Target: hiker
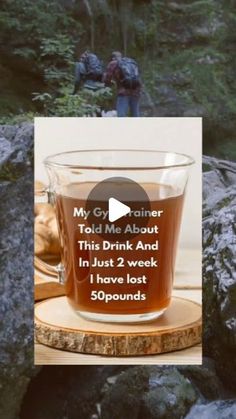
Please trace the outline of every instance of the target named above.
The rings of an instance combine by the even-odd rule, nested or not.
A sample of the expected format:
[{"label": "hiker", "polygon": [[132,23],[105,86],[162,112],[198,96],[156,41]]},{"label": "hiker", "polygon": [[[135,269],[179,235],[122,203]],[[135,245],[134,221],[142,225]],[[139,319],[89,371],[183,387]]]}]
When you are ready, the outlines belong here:
[{"label": "hiker", "polygon": [[139,103],[141,88],[141,83],[138,66],[135,60],[127,57],[123,57],[120,51],[116,51],[112,53],[110,64],[109,62],[103,79],[106,86],[110,86],[113,80],[117,86],[117,99],[116,103],[117,115],[119,117],[126,117],[129,111],[132,117],[140,117],[139,107]]},{"label": "hiker", "polygon": [[73,94],[76,94],[78,90],[82,87],[92,90],[97,90],[105,85],[102,83],[103,71],[102,64],[98,57],[93,53],[87,50],[80,56],[80,57],[75,66],[75,82]]}]

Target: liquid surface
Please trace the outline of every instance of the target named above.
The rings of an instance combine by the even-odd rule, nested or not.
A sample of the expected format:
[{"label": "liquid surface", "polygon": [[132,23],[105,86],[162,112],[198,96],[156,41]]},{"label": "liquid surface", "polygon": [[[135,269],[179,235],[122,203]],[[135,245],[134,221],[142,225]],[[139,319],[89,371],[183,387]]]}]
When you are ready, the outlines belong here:
[{"label": "liquid surface", "polygon": [[[151,217],[147,227],[151,228],[156,225],[159,233],[147,234],[140,234],[130,240],[134,250],[117,250],[113,249],[103,250],[103,239],[97,234],[80,233],[77,223],[83,223],[87,225],[84,219],[73,216],[74,207],[86,207],[86,199],[94,184],[88,183],[74,183],[64,188],[61,194],[56,195],[56,209],[60,233],[62,259],[66,273],[66,294],[71,305],[77,310],[97,313],[116,314],[135,314],[155,312],[166,308],[170,303],[179,230],[180,226],[184,196],[168,185],[150,184],[142,184],[149,197],[152,211],[163,211],[162,217],[158,218]],[[91,291],[100,292],[113,295],[132,295],[136,294],[145,295],[145,299],[120,299],[107,302],[98,299],[94,301],[91,300]],[[103,284],[91,283],[91,274],[93,279],[99,277],[125,278],[125,283],[117,283]],[[117,266],[118,258],[122,258],[124,267],[110,266],[91,266],[95,259],[103,262],[112,259]],[[152,260],[157,260],[157,266],[129,266],[127,261]],[[79,248],[78,241],[94,242],[100,246],[100,250],[84,249]],[[135,249],[139,241],[153,245],[158,241],[158,249],[152,250]],[[127,276],[137,278],[147,277],[146,283],[133,284],[126,281]],[[79,266],[81,260],[88,261],[90,266]],[[130,206],[137,207],[140,203],[130,201]],[[95,207],[99,205],[100,200],[96,199]],[[127,218],[129,225],[134,220]]]}]

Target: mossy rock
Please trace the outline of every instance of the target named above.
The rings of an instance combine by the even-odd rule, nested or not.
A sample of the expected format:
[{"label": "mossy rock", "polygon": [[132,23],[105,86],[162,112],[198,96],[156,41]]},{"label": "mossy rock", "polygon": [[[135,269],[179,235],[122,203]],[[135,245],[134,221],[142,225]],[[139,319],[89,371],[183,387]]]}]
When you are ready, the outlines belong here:
[{"label": "mossy rock", "polygon": [[196,402],[198,396],[196,391],[188,379],[184,378],[175,368],[167,368],[152,366],[139,366],[131,369],[120,375],[114,386],[106,393],[101,405],[102,411],[102,419],[141,419],[145,418],[154,419],[162,419],[176,418],[180,418],[187,413],[192,404]]}]

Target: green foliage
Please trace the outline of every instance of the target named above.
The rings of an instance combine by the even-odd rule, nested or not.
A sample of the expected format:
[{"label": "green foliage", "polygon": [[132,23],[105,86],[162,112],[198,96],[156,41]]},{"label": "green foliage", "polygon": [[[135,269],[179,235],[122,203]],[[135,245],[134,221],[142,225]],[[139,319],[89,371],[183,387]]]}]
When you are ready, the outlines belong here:
[{"label": "green foliage", "polygon": [[113,96],[110,88],[105,88],[94,91],[89,90],[85,89],[81,90],[78,95],[71,95],[71,86],[67,86],[60,89],[60,94],[57,98],[48,93],[41,93],[43,94],[35,93],[34,96],[34,100],[38,101],[42,104],[45,117],[46,116],[72,117],[95,116],[100,113],[104,107],[108,107]]},{"label": "green foliage", "polygon": [[73,95],[75,96],[68,94],[67,95],[60,97],[55,100],[55,114],[58,116],[65,117],[69,116],[72,117],[95,116],[97,111],[99,111],[99,107],[95,104],[92,104],[86,101],[84,97],[81,95]]},{"label": "green foliage", "polygon": [[73,62],[74,48],[69,37],[65,35],[58,34],[55,38],[49,39],[43,39],[40,48],[40,56],[43,66],[44,74],[44,78],[47,83],[51,83],[55,86],[60,86],[72,80],[72,70]]},{"label": "green foliage", "polygon": [[225,156],[228,149],[232,155],[232,146],[236,128],[236,82],[235,71],[236,65],[235,44],[236,4],[234,0],[184,0],[180,1],[152,0],[90,0],[86,1],[78,0],[2,0],[0,18],[1,53],[0,84],[1,95],[0,100],[1,113],[8,115],[19,114],[19,118],[27,117],[29,111],[49,116],[93,116],[102,108],[113,109],[113,95],[109,89],[94,91],[80,91],[78,95],[72,97],[75,58],[89,46],[107,63],[112,50],[120,50],[138,61],[145,87],[157,109],[155,114],[167,116],[182,116],[189,110],[195,115],[204,115],[204,136],[205,152],[215,151]]},{"label": "green foliage", "polygon": [[0,116],[0,124],[4,124],[15,125],[20,124],[26,122],[33,122],[35,117],[39,117],[43,115],[40,114],[35,112],[23,112],[23,113],[15,115],[16,114],[9,114],[5,116]]},{"label": "green foliage", "polygon": [[87,116],[96,116],[97,113],[101,112],[101,104],[106,97],[109,93],[104,89],[104,91],[99,91],[95,92],[89,91],[81,91],[81,93],[77,95],[72,95],[68,91],[64,91],[64,95],[59,97],[55,99],[54,105],[54,109],[55,115],[63,117],[70,116],[76,116],[80,117]]},{"label": "green foliage", "polygon": [[62,62],[67,61],[72,63],[73,61],[72,56],[73,58],[73,48],[71,44],[71,40],[68,36],[60,34],[57,34],[56,38],[52,38],[48,39],[46,38],[42,39],[41,48],[42,51],[40,56],[45,57],[45,56],[49,57],[62,59]]},{"label": "green foliage", "polygon": [[1,9],[0,18],[0,32],[3,38],[9,42],[5,45],[6,51],[11,45],[13,54],[18,49],[26,46],[33,49],[39,47],[42,38],[53,37],[57,32],[64,33],[71,22],[70,14],[64,12],[61,2],[54,0],[38,0],[34,2],[30,0],[18,0],[17,2],[13,0],[5,0]]}]

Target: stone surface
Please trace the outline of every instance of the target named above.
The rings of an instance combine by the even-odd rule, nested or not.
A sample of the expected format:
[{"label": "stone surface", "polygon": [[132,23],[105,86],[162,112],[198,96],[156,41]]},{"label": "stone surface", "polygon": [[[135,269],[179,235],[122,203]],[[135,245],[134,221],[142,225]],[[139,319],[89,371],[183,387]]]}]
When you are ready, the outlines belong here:
[{"label": "stone surface", "polygon": [[32,168],[33,152],[33,124],[23,124],[17,127],[11,126],[0,126],[0,136],[2,136],[1,146],[0,163],[0,180],[4,180],[13,181],[20,178],[27,170],[27,168]]},{"label": "stone surface", "polygon": [[181,418],[187,413],[189,409],[196,401],[198,397],[197,393],[189,380],[185,378],[174,368],[162,368],[154,366],[138,366],[130,369],[119,376],[115,383],[105,395],[102,401],[101,408],[101,415],[102,419],[119,419],[123,418],[130,419],[146,418],[153,419],[164,419],[173,418],[173,413],[175,418]]},{"label": "stone surface", "polygon": [[209,358],[203,358],[203,364],[200,366],[195,365],[177,367],[180,373],[185,377],[189,379],[199,393],[199,397],[204,398],[208,400],[215,400],[219,398],[225,397],[225,391],[222,383],[216,373],[215,364],[213,360]]},{"label": "stone surface", "polygon": [[203,258],[203,283],[204,325],[204,353],[208,356],[214,358],[217,371],[227,385],[235,388],[236,384],[236,269],[236,236],[235,232],[236,214],[236,164],[211,158],[205,158],[204,162],[206,173],[204,173],[204,186],[203,225],[203,245],[204,249]]},{"label": "stone surface", "polygon": [[[22,406],[20,418],[25,419],[31,418],[36,419],[90,419],[97,416],[100,419],[100,400],[115,382],[113,378],[127,368],[122,366],[74,366],[45,366],[36,377],[32,380]],[[113,377],[111,381],[108,378]]]},{"label": "stone surface", "polygon": [[3,137],[0,137],[0,142],[1,146],[0,151],[0,167],[4,165],[5,163],[9,158],[11,154],[12,150],[10,142]]},{"label": "stone surface", "polygon": [[33,223],[32,217],[33,211],[33,172],[32,161],[33,139],[33,126],[27,124],[17,127],[0,127],[0,135],[3,139],[0,144],[1,150],[5,150],[5,154],[0,163],[0,198],[1,202],[0,215],[1,236],[0,241],[0,265],[1,269],[0,292],[0,417],[7,419],[15,419],[19,411],[21,399],[25,391],[33,369],[33,239],[32,235]]},{"label": "stone surface", "polygon": [[232,400],[233,401],[221,401],[213,402],[208,404],[200,405],[195,405],[188,414],[185,419],[199,419],[197,418],[206,419],[235,419],[236,415],[236,401]]}]

